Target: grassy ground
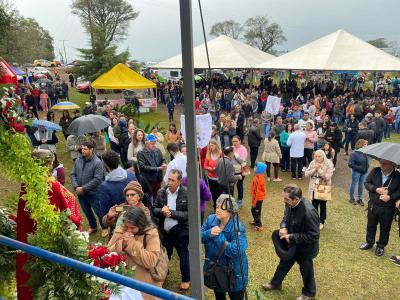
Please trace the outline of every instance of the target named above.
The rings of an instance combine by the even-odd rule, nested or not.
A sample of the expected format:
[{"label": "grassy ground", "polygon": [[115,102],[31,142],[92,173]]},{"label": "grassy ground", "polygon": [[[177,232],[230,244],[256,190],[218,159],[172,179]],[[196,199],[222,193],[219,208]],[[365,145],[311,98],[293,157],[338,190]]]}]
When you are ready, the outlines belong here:
[{"label": "grassy ground", "polygon": [[[366,216],[365,208],[348,204],[347,187],[338,185],[334,187],[333,199],[328,205],[328,216],[325,229],[321,232],[320,247],[320,253],[315,260],[315,274],[317,283],[318,299],[393,299],[398,298],[394,289],[400,280],[400,274],[389,260],[388,256],[399,253],[397,225],[392,227],[391,239],[383,257],[377,258],[372,251],[361,252],[357,247],[365,240]],[[261,233],[253,231],[248,224],[251,220],[249,193],[252,175],[245,179],[245,196],[244,205],[240,212],[240,219],[247,229],[249,268],[249,299],[256,299],[254,292],[260,290],[260,285],[267,282],[272,277],[278,262],[270,237],[273,230],[278,228],[283,212],[283,205],[281,197],[281,190],[284,185],[292,181],[288,173],[282,173],[284,181],[280,183],[267,182],[267,199],[263,205],[262,216],[265,230]],[[301,293],[302,282],[298,267],[296,265],[285,280],[283,292],[261,293],[266,299],[293,299]],[[180,280],[178,262],[175,255],[170,265],[171,271],[164,287],[176,291]],[[0,173],[0,205],[5,202],[5,198],[9,195],[14,197],[18,189],[18,185],[10,183],[2,178]],[[72,166],[71,160],[65,150],[65,139],[59,134],[59,142],[57,146],[57,152],[66,169],[66,174],[70,173]],[[142,114],[141,119],[145,121],[160,122],[160,126],[167,127],[168,121],[166,112],[161,109],[158,113]],[[70,96],[70,100],[83,106],[89,97],[72,90]],[[305,194],[307,194],[308,181],[304,179],[296,182],[303,188]],[[93,241],[104,241],[98,234],[91,237]],[[394,135],[390,141],[400,142],[400,135]],[[212,295],[208,290],[206,299],[213,299]],[[341,175],[338,171],[336,176],[346,176],[349,183],[348,175]],[[67,175],[67,187],[69,187],[69,179]],[[212,212],[209,206],[207,212]],[[346,165],[342,162],[341,168]]]}]

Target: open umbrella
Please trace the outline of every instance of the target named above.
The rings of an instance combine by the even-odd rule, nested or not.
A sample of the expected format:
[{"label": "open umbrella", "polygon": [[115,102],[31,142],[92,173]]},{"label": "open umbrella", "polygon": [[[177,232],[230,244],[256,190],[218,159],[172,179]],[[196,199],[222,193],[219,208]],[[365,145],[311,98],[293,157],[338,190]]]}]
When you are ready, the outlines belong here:
[{"label": "open umbrella", "polygon": [[32,125],[32,127],[36,127],[43,126],[49,131],[62,131],[62,129],[59,125],[49,121],[45,120],[33,120]]},{"label": "open umbrella", "polygon": [[51,83],[53,82],[49,79],[45,78],[40,78],[42,79],[39,79],[34,83],[39,84],[44,84]]},{"label": "open umbrella", "polygon": [[385,142],[382,143],[372,144],[357,150],[358,151],[374,158],[378,159],[382,159],[390,161],[396,164],[396,165],[400,165],[400,144]]},{"label": "open umbrella", "polygon": [[67,101],[63,101],[56,104],[57,105],[52,106],[52,110],[66,110],[79,109],[80,107],[76,104],[72,102]]},{"label": "open umbrella", "polygon": [[90,114],[91,115],[88,115],[82,116],[78,118],[71,122],[70,126],[68,128],[68,133],[77,136],[83,135],[89,133],[93,133],[101,130],[111,125],[111,121],[107,118],[103,116]]}]

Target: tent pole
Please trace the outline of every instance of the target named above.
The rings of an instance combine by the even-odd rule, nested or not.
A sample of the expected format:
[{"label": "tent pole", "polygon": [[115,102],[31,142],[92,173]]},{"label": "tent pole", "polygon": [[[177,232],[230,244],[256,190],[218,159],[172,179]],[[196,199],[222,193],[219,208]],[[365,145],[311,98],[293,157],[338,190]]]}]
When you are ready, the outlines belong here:
[{"label": "tent pole", "polygon": [[198,300],[204,300],[203,281],[203,275],[201,261],[200,218],[199,176],[198,171],[196,137],[195,105],[194,104],[194,73],[193,50],[192,13],[192,0],[180,0],[180,19],[181,35],[183,83],[184,98],[185,118],[186,139],[187,147],[187,170],[188,178],[187,183],[189,199],[188,203],[189,233],[189,254],[191,285],[192,297]]}]

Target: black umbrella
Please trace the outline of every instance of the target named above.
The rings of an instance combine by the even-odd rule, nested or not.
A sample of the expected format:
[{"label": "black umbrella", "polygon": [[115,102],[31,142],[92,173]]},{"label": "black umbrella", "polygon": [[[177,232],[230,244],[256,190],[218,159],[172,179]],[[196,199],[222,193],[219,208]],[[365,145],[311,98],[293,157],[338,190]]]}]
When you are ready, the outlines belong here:
[{"label": "black umbrella", "polygon": [[396,164],[396,165],[400,165],[400,144],[385,142],[382,143],[372,144],[357,150],[358,151],[374,158],[378,159],[382,159],[390,161]]},{"label": "black umbrella", "polygon": [[110,126],[111,125],[111,121],[107,118],[103,116],[90,114],[90,115],[81,116],[73,121],[72,122],[68,128],[68,133],[72,135],[79,136],[89,133],[93,133],[101,130]]}]

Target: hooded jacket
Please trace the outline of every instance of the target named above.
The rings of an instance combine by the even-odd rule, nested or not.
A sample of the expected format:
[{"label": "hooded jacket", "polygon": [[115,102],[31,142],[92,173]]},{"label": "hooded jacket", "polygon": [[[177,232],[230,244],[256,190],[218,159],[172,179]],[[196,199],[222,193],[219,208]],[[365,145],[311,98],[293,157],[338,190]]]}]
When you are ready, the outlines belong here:
[{"label": "hooded jacket", "polygon": [[264,201],[266,198],[266,187],[265,178],[264,174],[268,166],[264,163],[259,162],[258,164],[257,162],[256,174],[253,178],[251,189],[252,208],[253,207],[255,207],[257,202],[260,201]]},{"label": "hooded jacket", "polygon": [[127,184],[131,181],[137,181],[136,175],[131,172],[128,172],[120,167],[111,171],[106,177],[104,182],[100,185],[99,196],[100,209],[102,218],[106,214],[113,205],[118,205],[123,204],[125,200],[123,191]]}]

